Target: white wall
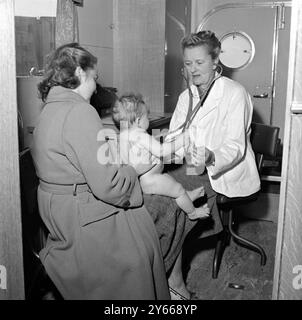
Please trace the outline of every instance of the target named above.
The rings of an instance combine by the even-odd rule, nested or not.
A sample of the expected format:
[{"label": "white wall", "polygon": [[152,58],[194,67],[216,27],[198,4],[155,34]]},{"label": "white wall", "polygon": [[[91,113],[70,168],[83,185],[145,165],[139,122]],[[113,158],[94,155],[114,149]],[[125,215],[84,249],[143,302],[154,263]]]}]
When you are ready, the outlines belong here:
[{"label": "white wall", "polygon": [[16,0],[14,1],[15,7],[15,16],[39,17],[46,16],[50,17],[51,16],[56,16],[57,0]]}]

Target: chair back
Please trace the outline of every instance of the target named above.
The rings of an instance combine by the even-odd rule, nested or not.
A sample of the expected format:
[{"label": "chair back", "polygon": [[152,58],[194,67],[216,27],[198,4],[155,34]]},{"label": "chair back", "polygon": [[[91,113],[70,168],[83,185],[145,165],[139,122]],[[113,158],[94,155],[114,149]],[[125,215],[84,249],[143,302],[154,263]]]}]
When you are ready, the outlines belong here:
[{"label": "chair back", "polygon": [[279,137],[280,128],[275,126],[268,125],[252,122],[251,127],[251,142],[253,150],[256,156],[259,155],[258,164],[258,169],[260,170],[262,166],[263,159],[265,156],[270,157],[274,157],[276,156]]}]

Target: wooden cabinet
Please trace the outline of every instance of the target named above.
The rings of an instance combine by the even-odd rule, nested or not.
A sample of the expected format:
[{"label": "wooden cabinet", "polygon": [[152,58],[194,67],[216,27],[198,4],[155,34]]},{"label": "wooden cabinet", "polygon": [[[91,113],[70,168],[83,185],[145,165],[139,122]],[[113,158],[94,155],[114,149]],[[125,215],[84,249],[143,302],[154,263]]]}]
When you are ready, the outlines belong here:
[{"label": "wooden cabinet", "polygon": [[113,45],[114,49],[113,64],[113,87],[117,88],[118,92],[121,94],[125,92],[138,92],[143,95],[146,103],[152,112],[164,112],[164,89],[165,55],[165,12],[166,0],[114,0],[113,11]]},{"label": "wooden cabinet", "polygon": [[98,66],[101,84],[105,86],[116,87],[120,95],[126,92],[138,92],[143,95],[149,107],[152,112],[164,112],[164,85],[165,63],[165,22],[166,0],[90,0],[85,2],[83,7],[78,7],[79,25],[79,38],[81,44],[98,57]]},{"label": "wooden cabinet", "polygon": [[98,58],[98,68],[101,85],[112,87],[113,85],[113,0],[90,0],[88,1],[84,1],[83,7],[77,7],[79,26],[79,39],[80,43]]}]

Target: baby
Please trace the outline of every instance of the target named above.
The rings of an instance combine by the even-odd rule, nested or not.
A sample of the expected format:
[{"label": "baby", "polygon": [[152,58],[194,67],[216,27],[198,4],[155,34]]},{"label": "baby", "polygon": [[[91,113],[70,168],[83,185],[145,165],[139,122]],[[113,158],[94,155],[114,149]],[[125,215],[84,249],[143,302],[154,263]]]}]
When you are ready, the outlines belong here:
[{"label": "baby", "polygon": [[129,164],[135,168],[139,165],[145,165],[145,169],[143,174],[141,174],[139,178],[142,190],[146,194],[156,194],[175,198],[178,205],[188,216],[192,220],[209,217],[210,212],[207,204],[198,208],[194,208],[193,201],[204,195],[204,186],[191,191],[187,190],[171,176],[162,172],[163,168],[163,164],[160,158],[167,157],[182,147],[186,147],[189,143],[189,137],[187,133],[179,134],[172,142],[166,142],[162,144],[152,136],[145,131],[149,128],[148,112],[146,106],[140,95],[128,94],[120,97],[116,102],[113,109],[113,121],[120,130],[120,147],[119,154],[121,162]]}]

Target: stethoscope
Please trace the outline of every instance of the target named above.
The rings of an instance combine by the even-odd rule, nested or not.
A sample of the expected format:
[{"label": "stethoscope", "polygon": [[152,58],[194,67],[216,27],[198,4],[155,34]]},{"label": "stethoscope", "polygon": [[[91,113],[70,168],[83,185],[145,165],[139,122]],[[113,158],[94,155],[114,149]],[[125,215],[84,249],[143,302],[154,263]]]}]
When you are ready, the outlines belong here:
[{"label": "stethoscope", "polygon": [[[189,105],[188,112],[192,111],[191,115],[187,116],[186,121],[174,130],[169,132],[169,134],[176,132],[180,130],[184,131],[184,130],[188,129],[198,112],[202,106],[215,82],[218,79],[222,76],[223,69],[221,65],[217,65],[214,78],[209,82],[198,104],[194,109],[195,110],[191,111],[193,106],[193,93],[190,84],[189,79],[186,75],[185,71],[185,67],[181,69],[182,76],[186,82],[187,87],[189,94]],[[219,67],[219,71],[217,70]]]},{"label": "stethoscope", "polygon": [[[208,91],[213,83],[219,78],[221,77],[223,71],[223,67],[217,63],[215,71],[215,75],[213,79],[209,82],[205,90],[203,96],[207,95]],[[185,69],[184,66],[181,70],[182,77],[183,77],[186,82],[186,85],[189,92],[189,95],[193,97],[193,95],[189,80],[189,79],[186,75]],[[216,70],[219,68],[219,71]]]}]

